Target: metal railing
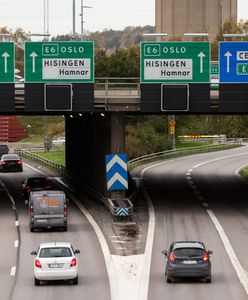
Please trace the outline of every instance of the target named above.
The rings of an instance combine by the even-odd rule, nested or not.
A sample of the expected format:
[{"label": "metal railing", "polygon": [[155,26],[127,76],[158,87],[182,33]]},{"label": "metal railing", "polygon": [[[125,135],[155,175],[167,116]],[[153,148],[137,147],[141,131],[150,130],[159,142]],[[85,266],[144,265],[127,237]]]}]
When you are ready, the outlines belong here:
[{"label": "metal railing", "polygon": [[153,153],[139,157],[133,159],[128,162],[128,166],[129,170],[130,170],[141,164],[146,163],[152,162],[157,160],[168,159],[174,157],[190,155],[199,153],[210,152],[229,149],[232,148],[237,147],[242,145],[242,139],[231,139],[229,140],[227,139],[226,143],[218,143],[211,145],[207,145],[195,147],[191,147],[172,150],[168,150],[155,153]]}]

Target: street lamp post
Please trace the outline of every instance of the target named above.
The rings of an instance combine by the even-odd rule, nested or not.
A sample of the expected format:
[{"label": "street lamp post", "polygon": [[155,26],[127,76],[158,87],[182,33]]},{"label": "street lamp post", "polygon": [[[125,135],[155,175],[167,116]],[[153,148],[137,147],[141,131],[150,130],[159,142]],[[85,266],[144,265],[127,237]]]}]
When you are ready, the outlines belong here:
[{"label": "street lamp post", "polygon": [[87,6],[83,5],[83,0],[81,0],[81,15],[80,13],[81,19],[81,41],[85,40],[84,39],[84,15],[83,17],[84,12],[84,8],[92,8],[91,6]]}]

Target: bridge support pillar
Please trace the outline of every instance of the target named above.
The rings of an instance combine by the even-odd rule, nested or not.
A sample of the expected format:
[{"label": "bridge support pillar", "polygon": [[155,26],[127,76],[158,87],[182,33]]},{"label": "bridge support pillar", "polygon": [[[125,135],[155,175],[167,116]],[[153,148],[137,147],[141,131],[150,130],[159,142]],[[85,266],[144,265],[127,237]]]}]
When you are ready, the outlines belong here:
[{"label": "bridge support pillar", "polygon": [[[125,114],[122,112],[111,112],[111,147],[110,151],[112,154],[116,154],[125,153]],[[111,198],[124,198],[126,193],[124,192],[126,191],[113,191],[109,194]]]},{"label": "bridge support pillar", "polygon": [[106,193],[106,176],[105,155],[113,153],[115,154],[124,153],[125,145],[125,114],[117,112],[109,112],[104,115],[99,113],[87,113],[65,117],[66,129],[66,167],[67,171],[89,186],[110,197],[116,198],[125,197],[125,192],[116,192]]}]

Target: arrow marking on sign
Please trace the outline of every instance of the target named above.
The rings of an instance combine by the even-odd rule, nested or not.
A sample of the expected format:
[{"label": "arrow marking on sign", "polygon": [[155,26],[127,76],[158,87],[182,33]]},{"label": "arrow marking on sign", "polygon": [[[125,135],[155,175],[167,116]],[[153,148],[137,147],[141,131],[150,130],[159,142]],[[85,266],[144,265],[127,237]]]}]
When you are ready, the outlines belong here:
[{"label": "arrow marking on sign", "polygon": [[200,72],[202,75],[203,71],[203,60],[205,56],[206,58],[206,55],[202,52],[201,51],[198,55],[198,56],[200,59]]},{"label": "arrow marking on sign", "polygon": [[226,52],[224,56],[227,57],[227,73],[231,72],[230,71],[230,57],[232,57],[232,55],[229,51],[227,52]]},{"label": "arrow marking on sign", "polygon": [[109,190],[113,184],[118,180],[127,190],[128,188],[128,184],[126,179],[124,179],[118,172],[116,173],[115,173],[113,177],[109,180],[107,184],[108,188]]},{"label": "arrow marking on sign", "polygon": [[35,73],[36,72],[35,67],[35,60],[38,55],[36,54],[38,53],[32,52],[30,55],[31,58],[32,56],[32,72]]},{"label": "arrow marking on sign", "polygon": [[125,170],[127,170],[127,166],[126,162],[125,162],[117,155],[115,155],[110,161],[107,165],[106,168],[107,172],[112,168],[115,163],[117,163]]},{"label": "arrow marking on sign", "polygon": [[4,73],[7,73],[8,70],[7,65],[7,61],[10,56],[7,52],[4,52],[2,55],[2,56],[4,59]]}]

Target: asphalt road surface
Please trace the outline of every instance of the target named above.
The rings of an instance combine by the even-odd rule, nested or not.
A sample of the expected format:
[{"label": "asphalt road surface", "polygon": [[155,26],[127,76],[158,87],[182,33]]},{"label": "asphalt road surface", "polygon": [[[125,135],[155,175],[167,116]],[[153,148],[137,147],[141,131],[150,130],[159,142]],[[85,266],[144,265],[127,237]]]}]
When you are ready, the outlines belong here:
[{"label": "asphalt road surface", "polygon": [[[229,300],[243,300],[248,299],[247,290],[247,280],[248,262],[247,258],[248,238],[248,180],[234,174],[235,170],[248,163],[248,147],[237,149],[193,156],[169,161],[150,168],[144,173],[144,185],[149,194],[155,209],[156,222],[150,274],[149,295],[150,300],[160,299],[191,300],[197,299],[206,300],[222,299]],[[165,257],[159,253],[164,249],[168,249],[171,242],[177,240],[202,240],[208,249],[214,252],[211,257],[212,265],[212,283],[208,284],[197,280],[179,280],[172,284],[168,284],[164,275]],[[223,231],[218,232],[216,225],[220,224]],[[241,266],[235,267],[236,257]],[[211,218],[212,214],[216,217],[215,224]]]},{"label": "asphalt road surface", "polygon": [[[21,183],[26,177],[40,175],[25,165],[23,173],[0,173],[0,180],[5,186],[0,186],[0,229],[0,238],[1,242],[0,253],[0,265],[1,269],[0,276],[1,287],[0,300],[6,300],[11,299],[15,300],[26,299],[24,300],[55,299],[91,299],[110,299],[109,281],[105,263],[99,242],[92,227],[77,207],[71,201],[68,208],[68,232],[52,231],[44,231],[31,233],[28,224],[28,208],[24,205],[24,201],[21,196]],[[48,283],[39,287],[34,287],[33,264],[33,257],[30,252],[37,249],[40,242],[61,241],[71,242],[75,249],[79,249],[82,252],[78,255],[80,268],[79,275],[79,282],[78,286],[67,284],[63,282]],[[19,225],[20,226],[16,226],[16,216],[10,197],[11,195],[17,208]]]}]

